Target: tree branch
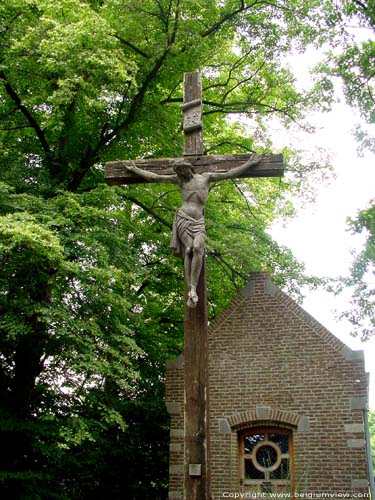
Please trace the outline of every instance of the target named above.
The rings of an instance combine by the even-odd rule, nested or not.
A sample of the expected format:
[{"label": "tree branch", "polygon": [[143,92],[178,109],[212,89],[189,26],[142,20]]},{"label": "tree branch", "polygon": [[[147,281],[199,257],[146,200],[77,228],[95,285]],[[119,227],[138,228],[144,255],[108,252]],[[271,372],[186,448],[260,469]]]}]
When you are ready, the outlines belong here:
[{"label": "tree branch", "polygon": [[[222,102],[226,102],[225,101],[231,92],[232,92],[237,88],[246,83],[250,82],[261,70],[265,65],[266,63],[264,60],[255,71],[248,77],[244,79],[239,81],[226,91],[223,97],[223,98]],[[228,79],[228,83],[229,83],[231,75],[232,72],[236,69],[237,65],[234,65],[230,72]]]},{"label": "tree branch", "polygon": [[230,20],[236,16],[238,14],[245,10],[246,8],[244,0],[240,0],[240,7],[237,9],[227,14],[223,15],[221,19],[201,34],[202,37],[206,37],[209,36],[219,30],[224,23]]},{"label": "tree branch", "polygon": [[[154,283],[154,280],[150,279],[151,278],[146,278],[138,288],[136,291],[137,296],[139,296],[146,288]],[[164,276],[167,277],[175,276],[175,273],[173,273],[169,271],[164,271],[166,272],[161,272],[155,275],[155,278],[159,279]]]},{"label": "tree branch", "polygon": [[[264,113],[281,113],[288,117],[289,119],[298,124],[298,123],[294,117],[290,115],[289,111],[293,104],[289,104],[283,107],[279,107],[275,105],[268,104],[260,102],[250,102],[252,101],[243,102],[239,101],[227,103],[220,103],[204,100],[203,101],[203,105],[204,103],[217,109],[210,109],[212,110],[203,111],[203,115],[208,115],[221,112],[226,114],[247,113],[255,113],[257,112],[255,108],[258,107],[264,108]],[[251,112],[249,109],[251,106],[253,109]]]},{"label": "tree branch", "polygon": [[367,5],[361,1],[359,0],[353,0],[353,4],[354,3],[359,7],[361,8],[365,11],[369,10],[368,9],[368,5]]},{"label": "tree branch", "polygon": [[183,102],[183,98],[182,97],[178,98],[173,98],[171,97],[177,88],[182,82],[182,80],[179,80],[174,87],[170,92],[167,98],[166,98],[161,101],[160,102],[161,105],[171,102]]},{"label": "tree branch", "polygon": [[174,103],[181,103],[183,102],[183,98],[181,97],[175,98],[169,97],[165,99],[164,98],[161,102],[160,100],[160,104],[165,105],[163,104]]},{"label": "tree branch", "polygon": [[175,41],[177,32],[179,16],[179,3],[178,1],[176,8],[174,24],[172,34],[168,36],[166,48],[161,55],[155,62],[152,68],[145,78],[142,85],[133,100],[126,118],[116,127],[109,133],[103,137],[99,144],[97,150],[101,149],[104,145],[108,145],[117,135],[122,130],[128,127],[135,119],[137,112],[143,101],[146,93],[151,83],[158,73],[169,53]]},{"label": "tree branch", "polygon": [[231,20],[239,14],[245,11],[250,9],[260,2],[256,0],[249,5],[246,5],[244,0],[240,0],[240,6],[235,10],[229,13],[223,15],[221,19],[201,34],[202,37],[206,37],[211,35],[219,30],[222,26],[226,22]]},{"label": "tree branch", "polygon": [[21,126],[7,127],[1,127],[0,130],[3,131],[7,131],[18,130],[27,128],[31,128],[30,125],[19,125]]},{"label": "tree branch", "polygon": [[172,224],[171,224],[152,209],[141,202],[132,196],[127,194],[123,197],[128,200],[135,204],[151,215],[169,229],[171,230],[172,228]]},{"label": "tree branch", "polygon": [[226,140],[225,140],[210,146],[212,147],[206,147],[206,152],[209,153],[210,151],[214,151],[223,146],[229,145],[230,146],[238,147],[246,151],[247,152],[256,154],[254,153],[256,152],[252,149],[247,147],[243,144],[232,141]]},{"label": "tree branch", "polygon": [[224,267],[225,267],[231,271],[231,277],[235,276],[236,275],[244,280],[245,280],[249,277],[236,270],[233,266],[223,259],[220,252],[214,249],[209,252],[211,256],[212,256]]},{"label": "tree branch", "polygon": [[45,153],[50,153],[51,151],[50,147],[46,139],[45,135],[43,131],[36,120],[30,112],[22,102],[20,98],[7,79],[5,73],[2,71],[0,71],[0,80],[3,80],[5,89],[7,93],[21,112],[28,122],[30,126],[35,132],[38,138]]},{"label": "tree branch", "polygon": [[73,120],[74,112],[75,112],[78,100],[78,94],[80,89],[80,85],[76,83],[71,101],[66,108],[64,112],[64,126],[58,139],[58,150],[57,157],[61,156],[68,143],[69,131],[69,125]]},{"label": "tree branch", "polygon": [[114,35],[114,37],[120,41],[123,44],[129,47],[130,48],[139,55],[147,59],[149,59],[152,57],[151,56],[142,50],[140,49],[130,42],[124,39],[120,36],[118,35]]},{"label": "tree branch", "polygon": [[247,208],[249,212],[253,218],[257,219],[257,218],[249,203],[249,202],[246,196],[242,190],[239,186],[237,182],[233,179],[232,178],[232,182],[237,190],[241,195],[245,201]]}]

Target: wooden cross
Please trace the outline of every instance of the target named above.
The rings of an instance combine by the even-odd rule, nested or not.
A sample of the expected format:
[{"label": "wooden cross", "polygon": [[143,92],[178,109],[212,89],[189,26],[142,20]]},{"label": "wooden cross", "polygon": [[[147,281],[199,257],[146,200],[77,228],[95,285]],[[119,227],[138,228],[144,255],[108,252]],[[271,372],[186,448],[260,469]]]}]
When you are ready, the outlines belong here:
[{"label": "wooden cross", "polygon": [[[211,499],[210,490],[209,463],[208,378],[208,326],[205,258],[203,258],[202,266],[197,288],[199,300],[195,308],[186,306],[187,290],[185,278],[184,337],[185,423],[184,481],[184,500],[207,500]],[[195,168],[197,173],[208,172],[227,172],[247,162],[252,154],[203,156],[202,124],[202,88],[200,75],[194,72],[184,74],[184,102],[182,109],[184,116],[184,130],[185,140],[184,155]],[[258,164],[243,173],[238,177],[279,177],[283,175],[283,155],[265,155]],[[124,161],[107,162],[105,169],[105,179],[108,184],[115,185],[138,183],[147,181],[133,172],[129,172],[126,166],[130,162]],[[157,159],[136,160],[134,164],[139,168],[161,175],[173,175],[173,165],[184,158],[161,158]]]}]

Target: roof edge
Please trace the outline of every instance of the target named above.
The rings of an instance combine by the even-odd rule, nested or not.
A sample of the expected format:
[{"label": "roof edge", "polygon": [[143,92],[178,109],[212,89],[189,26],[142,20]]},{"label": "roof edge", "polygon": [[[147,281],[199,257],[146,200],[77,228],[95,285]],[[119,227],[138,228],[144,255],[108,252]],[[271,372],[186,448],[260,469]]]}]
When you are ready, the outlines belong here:
[{"label": "roof edge", "polygon": [[286,307],[294,316],[308,324],[319,337],[337,351],[346,360],[352,362],[364,362],[364,350],[353,350],[344,342],[312,316],[301,306],[284,292],[272,281],[271,274],[266,271],[251,272],[250,278],[246,285],[240,289],[238,293],[229,304],[209,326],[209,333],[211,334],[232,315],[235,310],[239,307],[244,306],[244,303],[252,299],[255,295],[264,293],[272,296]]}]

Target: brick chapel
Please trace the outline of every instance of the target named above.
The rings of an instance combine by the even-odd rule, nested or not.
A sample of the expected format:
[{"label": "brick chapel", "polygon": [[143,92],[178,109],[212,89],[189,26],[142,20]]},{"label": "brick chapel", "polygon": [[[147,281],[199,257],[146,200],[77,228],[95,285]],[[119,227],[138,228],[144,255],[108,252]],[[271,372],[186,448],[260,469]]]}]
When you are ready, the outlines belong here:
[{"label": "brick chapel", "polygon": [[[363,351],[353,351],[307,313],[299,305],[273,284],[267,273],[253,273],[250,280],[230,304],[209,326],[209,456],[211,494],[213,500],[225,498],[254,498],[258,495],[271,492],[298,495],[330,493],[355,493],[363,498],[368,495],[368,473],[364,419],[368,397],[368,378],[365,371]],[[169,500],[184,500],[184,388],[183,355],[167,363],[166,404],[171,417],[170,440],[170,477]]]}]

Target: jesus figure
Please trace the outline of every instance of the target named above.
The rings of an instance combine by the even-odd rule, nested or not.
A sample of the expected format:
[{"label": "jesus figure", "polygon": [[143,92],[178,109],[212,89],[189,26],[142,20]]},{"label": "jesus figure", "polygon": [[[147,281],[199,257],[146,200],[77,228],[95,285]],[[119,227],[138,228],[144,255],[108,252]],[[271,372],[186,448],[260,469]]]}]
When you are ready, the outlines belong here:
[{"label": "jesus figure", "polygon": [[223,172],[210,172],[196,173],[194,166],[186,159],[176,161],[173,168],[175,173],[171,175],[154,173],[139,168],[131,160],[126,165],[127,170],[134,173],[150,182],[163,182],[177,184],[183,200],[182,206],[177,210],[174,218],[171,242],[171,246],[175,254],[181,256],[184,262],[185,277],[188,289],[188,295],[187,306],[194,309],[198,304],[197,286],[202,266],[202,260],[205,249],[205,231],[204,208],[207,200],[210,182],[214,182],[237,177],[251,167],[260,162],[262,155],[253,155],[247,162],[231,170]]}]

